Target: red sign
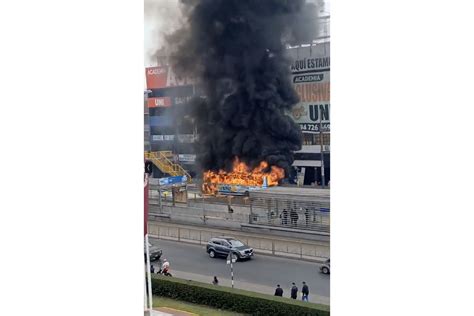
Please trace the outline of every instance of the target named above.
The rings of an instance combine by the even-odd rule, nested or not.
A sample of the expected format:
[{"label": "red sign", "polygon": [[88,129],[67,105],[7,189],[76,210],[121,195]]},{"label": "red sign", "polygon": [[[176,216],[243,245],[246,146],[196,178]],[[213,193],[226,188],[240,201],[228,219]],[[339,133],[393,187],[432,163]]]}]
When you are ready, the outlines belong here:
[{"label": "red sign", "polygon": [[146,75],[147,89],[151,89],[162,88],[167,86],[168,71],[168,67],[164,66],[165,67],[149,67],[145,69],[146,71]]},{"label": "red sign", "polygon": [[171,106],[171,99],[168,97],[160,97],[156,98],[148,98],[147,102],[147,106],[150,108],[161,107],[167,107]]},{"label": "red sign", "polygon": [[194,79],[189,77],[180,77],[175,74],[169,66],[162,66],[160,67],[150,67],[146,68],[146,75],[147,89],[156,89],[168,87],[173,87],[189,85],[194,84]]}]

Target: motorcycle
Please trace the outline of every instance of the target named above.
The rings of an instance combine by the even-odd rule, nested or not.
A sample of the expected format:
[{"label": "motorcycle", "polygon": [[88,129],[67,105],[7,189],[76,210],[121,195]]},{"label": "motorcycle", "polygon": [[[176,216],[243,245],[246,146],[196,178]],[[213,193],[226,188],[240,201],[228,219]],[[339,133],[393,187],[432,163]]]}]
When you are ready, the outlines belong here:
[{"label": "motorcycle", "polygon": [[157,273],[157,274],[161,274],[167,276],[172,277],[172,274],[168,271],[170,270],[166,268],[162,270],[160,269]]},{"label": "motorcycle", "polygon": [[157,273],[157,274],[161,274],[163,275],[172,277],[172,275],[169,271],[169,262],[165,259],[164,258],[164,263],[162,264],[160,269]]}]

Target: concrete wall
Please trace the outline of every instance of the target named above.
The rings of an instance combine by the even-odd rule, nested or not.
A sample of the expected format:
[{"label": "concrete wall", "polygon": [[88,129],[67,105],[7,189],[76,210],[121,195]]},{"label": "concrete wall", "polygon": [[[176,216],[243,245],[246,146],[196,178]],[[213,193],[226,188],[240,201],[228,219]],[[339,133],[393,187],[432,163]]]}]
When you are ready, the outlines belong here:
[{"label": "concrete wall", "polygon": [[328,258],[330,245],[328,241],[320,241],[302,240],[287,238],[279,238],[275,236],[258,234],[254,233],[241,231],[242,232],[224,230],[205,227],[198,227],[153,221],[149,221],[148,227],[150,235],[163,239],[198,244],[205,246],[211,237],[226,235],[230,235],[240,240],[253,248],[256,253],[310,260],[313,261],[322,261]]}]

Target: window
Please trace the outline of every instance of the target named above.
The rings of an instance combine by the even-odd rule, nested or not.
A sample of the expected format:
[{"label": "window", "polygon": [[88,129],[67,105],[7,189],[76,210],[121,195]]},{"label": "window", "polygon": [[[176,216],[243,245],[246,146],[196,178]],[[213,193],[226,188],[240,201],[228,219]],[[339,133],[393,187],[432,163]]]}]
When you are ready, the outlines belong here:
[{"label": "window", "polygon": [[170,115],[170,110],[168,108],[162,107],[156,107],[154,108],[149,108],[149,115],[152,116],[157,116]]},{"label": "window", "polygon": [[239,247],[244,246],[244,244],[238,240],[229,240],[230,244],[234,247]]},{"label": "window", "polygon": [[[318,134],[315,134],[303,133],[303,145],[320,145],[321,136],[318,132]],[[323,133],[323,145],[330,145],[330,133]]]}]

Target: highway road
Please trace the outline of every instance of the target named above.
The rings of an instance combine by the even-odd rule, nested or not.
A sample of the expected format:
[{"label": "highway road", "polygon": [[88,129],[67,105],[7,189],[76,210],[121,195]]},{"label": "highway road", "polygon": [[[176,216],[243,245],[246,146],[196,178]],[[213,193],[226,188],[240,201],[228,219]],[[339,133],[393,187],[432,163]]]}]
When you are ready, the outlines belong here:
[{"label": "highway road", "polygon": [[[274,294],[274,289],[278,283],[284,290],[284,296],[289,297],[291,284],[295,282],[299,289],[299,300],[301,296],[302,280],[308,284],[310,291],[310,301],[329,305],[330,287],[330,276],[319,272],[317,263],[257,254],[251,260],[234,263],[234,273],[235,287],[268,294]],[[231,286],[230,266],[226,264],[226,258],[210,258],[205,250],[205,246],[165,240],[150,238],[151,243],[163,249],[163,255],[170,263],[170,271],[174,276],[191,280],[211,283],[213,276],[217,276],[221,286]]]}]

